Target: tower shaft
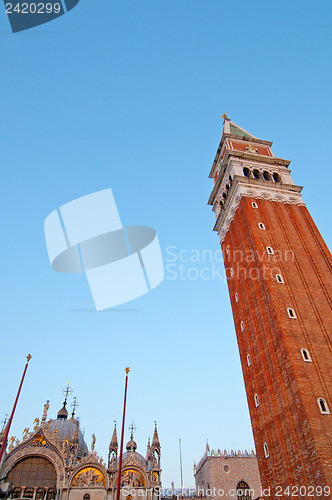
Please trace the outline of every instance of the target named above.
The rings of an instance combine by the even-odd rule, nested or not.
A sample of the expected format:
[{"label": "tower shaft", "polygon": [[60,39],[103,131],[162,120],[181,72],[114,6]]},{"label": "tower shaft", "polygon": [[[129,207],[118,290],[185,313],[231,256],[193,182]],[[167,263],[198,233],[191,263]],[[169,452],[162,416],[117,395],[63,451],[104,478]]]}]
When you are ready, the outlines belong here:
[{"label": "tower shaft", "polygon": [[209,202],[213,207],[217,220],[215,227],[221,242],[244,379],[263,488],[271,487],[271,497],[279,492],[278,488],[314,487],[313,493],[318,494],[319,489],[332,485],[332,418],[330,411],[332,404],[331,361],[332,303],[331,256],[300,195],[301,187],[294,185],[288,167],[290,162],[274,157],[268,141],[261,141],[226,119],[218,151],[210,174],[215,183]]}]

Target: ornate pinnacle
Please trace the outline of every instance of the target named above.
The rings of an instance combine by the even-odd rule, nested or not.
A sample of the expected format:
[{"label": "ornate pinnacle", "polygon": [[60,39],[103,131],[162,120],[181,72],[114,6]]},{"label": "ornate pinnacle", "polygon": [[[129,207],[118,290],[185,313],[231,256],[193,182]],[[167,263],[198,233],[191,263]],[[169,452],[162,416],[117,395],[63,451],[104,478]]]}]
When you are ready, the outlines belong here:
[{"label": "ornate pinnacle", "polygon": [[73,393],[73,391],[71,387],[69,386],[69,382],[67,382],[67,386],[62,392],[65,396],[65,400],[64,404],[68,403],[67,402],[68,396]]}]

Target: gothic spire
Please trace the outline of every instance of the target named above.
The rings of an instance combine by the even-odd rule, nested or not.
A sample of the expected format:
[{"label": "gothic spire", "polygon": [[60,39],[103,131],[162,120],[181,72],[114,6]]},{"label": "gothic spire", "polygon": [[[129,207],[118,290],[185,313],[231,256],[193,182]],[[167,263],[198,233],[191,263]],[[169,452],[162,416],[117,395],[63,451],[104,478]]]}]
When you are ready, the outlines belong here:
[{"label": "gothic spire", "polygon": [[79,442],[79,422],[80,421],[76,420],[76,424],[72,439],[72,441],[74,444],[78,444]]},{"label": "gothic spire", "polygon": [[151,457],[151,451],[150,438],[148,438],[147,450],[146,455],[146,460],[149,460]]},{"label": "gothic spire", "polygon": [[113,433],[109,447],[108,462],[108,466],[110,466],[110,463],[116,460],[118,452],[117,429],[116,431],[116,420],[114,423],[114,428]]},{"label": "gothic spire", "polygon": [[152,445],[151,449],[159,449],[160,451],[160,445],[158,433],[157,428],[157,424],[155,421],[155,427],[153,436]]},{"label": "gothic spire", "polygon": [[117,434],[116,425],[116,421],[115,423],[112,438],[110,444],[110,451],[114,451],[116,454],[117,456],[118,447]]}]

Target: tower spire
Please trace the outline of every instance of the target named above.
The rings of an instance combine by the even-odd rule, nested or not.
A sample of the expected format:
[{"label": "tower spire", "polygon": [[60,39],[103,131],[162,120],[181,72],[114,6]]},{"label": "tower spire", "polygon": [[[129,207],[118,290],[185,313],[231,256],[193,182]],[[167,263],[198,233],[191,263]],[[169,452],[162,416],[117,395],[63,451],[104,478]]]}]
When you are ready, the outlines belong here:
[{"label": "tower spire", "polygon": [[108,467],[112,461],[113,462],[117,459],[118,453],[118,445],[117,434],[116,421],[114,421],[114,428],[111,440],[109,447],[108,462]]}]

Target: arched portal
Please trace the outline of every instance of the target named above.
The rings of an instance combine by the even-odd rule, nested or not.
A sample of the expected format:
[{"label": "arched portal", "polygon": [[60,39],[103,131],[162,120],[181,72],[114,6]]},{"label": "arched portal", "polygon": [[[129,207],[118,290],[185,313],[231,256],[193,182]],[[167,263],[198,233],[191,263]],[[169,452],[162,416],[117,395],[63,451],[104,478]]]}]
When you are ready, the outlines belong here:
[{"label": "arched portal", "polygon": [[251,490],[250,490],[249,486],[246,482],[242,481],[240,481],[237,486],[237,500],[252,500]]},{"label": "arched portal", "polygon": [[36,500],[42,500],[40,499],[50,500],[54,499],[56,495],[56,489],[57,477],[55,468],[50,461],[43,457],[34,456],[25,458],[16,463],[8,474],[6,481],[10,483],[10,492],[15,499],[20,497],[31,498],[35,497]]}]

